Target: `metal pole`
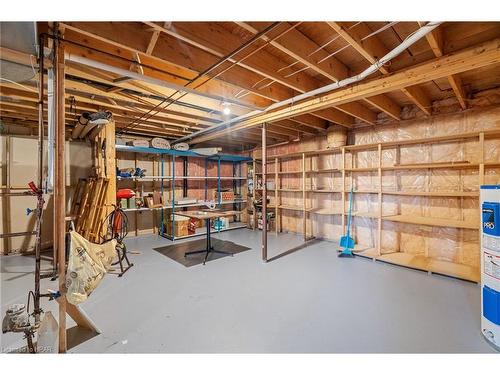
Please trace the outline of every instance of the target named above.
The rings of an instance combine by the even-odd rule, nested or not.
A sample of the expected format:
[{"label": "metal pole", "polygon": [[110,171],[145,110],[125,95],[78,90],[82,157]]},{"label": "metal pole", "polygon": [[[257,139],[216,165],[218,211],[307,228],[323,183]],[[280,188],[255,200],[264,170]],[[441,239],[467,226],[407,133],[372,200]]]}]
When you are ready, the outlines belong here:
[{"label": "metal pole", "polygon": [[[41,34],[38,41],[39,63],[39,86],[38,109],[39,120],[38,125],[38,184],[39,194],[42,194],[41,190],[43,183],[43,152],[44,130],[44,118],[43,114],[44,94],[44,38]],[[35,274],[34,307],[35,325],[40,321],[41,308],[40,310],[40,286],[41,250],[41,229],[43,214],[43,195],[37,195],[38,202],[36,215],[37,219],[35,250]],[[52,262],[54,270],[55,272],[56,258],[54,255]]]},{"label": "metal pole", "polygon": [[[164,171],[164,155],[162,154],[160,155],[161,169],[161,181],[160,179],[161,185],[160,184],[161,195],[162,199],[164,199],[164,180],[165,176]],[[164,214],[164,208],[162,208],[161,211],[159,227],[159,232],[162,237],[165,233],[164,228],[165,219]],[[153,215],[155,214],[153,210]],[[136,226],[137,228],[137,224],[136,222]]]},{"label": "metal pole", "polygon": [[267,262],[267,145],[266,138],[267,124],[263,122],[262,129],[262,184],[263,182],[262,191],[262,253],[262,258],[264,262]]},{"label": "metal pole", "polygon": [[221,162],[220,157],[218,157],[217,162],[217,183],[218,201],[218,205],[220,209],[221,201]]},{"label": "metal pole", "polygon": [[[183,162],[183,176],[188,176],[188,160],[187,156],[183,156],[182,158]],[[186,198],[188,194],[188,181],[185,177],[183,180],[183,198]],[[184,210],[186,209],[185,207]]]},{"label": "metal pole", "polygon": [[175,241],[175,156],[173,153],[172,158],[172,215],[171,219],[172,225],[171,224],[172,230],[172,241]]},{"label": "metal pole", "polygon": [[205,158],[205,179],[204,183],[205,195],[205,201],[209,200],[208,199],[208,158]]}]

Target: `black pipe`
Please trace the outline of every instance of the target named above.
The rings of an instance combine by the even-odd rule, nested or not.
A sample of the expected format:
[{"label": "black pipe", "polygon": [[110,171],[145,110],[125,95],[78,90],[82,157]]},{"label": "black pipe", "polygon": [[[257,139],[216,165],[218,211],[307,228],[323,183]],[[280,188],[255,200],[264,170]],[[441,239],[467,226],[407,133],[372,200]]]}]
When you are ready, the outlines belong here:
[{"label": "black pipe", "polygon": [[[41,230],[43,215],[43,194],[42,190],[43,180],[43,152],[44,130],[43,112],[44,100],[44,47],[45,39],[42,33],[38,39],[39,77],[39,97],[38,103],[39,115],[38,138],[38,149],[39,153],[38,160],[38,183],[36,220],[35,261],[35,274],[34,309],[35,325],[40,321],[41,308],[40,307],[40,279],[41,257]],[[55,258],[52,263],[55,265]]]}]

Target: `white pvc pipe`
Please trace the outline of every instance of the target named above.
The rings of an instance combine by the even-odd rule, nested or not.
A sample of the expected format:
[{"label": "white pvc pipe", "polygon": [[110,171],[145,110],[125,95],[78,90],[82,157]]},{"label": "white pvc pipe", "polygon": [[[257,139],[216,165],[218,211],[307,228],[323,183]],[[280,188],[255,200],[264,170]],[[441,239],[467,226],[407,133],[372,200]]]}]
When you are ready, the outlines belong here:
[{"label": "white pvc pipe", "polygon": [[369,67],[359,74],[305,93],[296,96],[273,104],[262,110],[257,110],[205,129],[200,130],[176,140],[172,143],[182,142],[212,131],[218,128],[226,126],[249,118],[284,106],[290,104],[343,87],[360,81],[372,74],[385,64],[400,54],[405,50],[423,37],[441,24],[443,22],[430,22],[417,30],[409,36],[399,45]]}]

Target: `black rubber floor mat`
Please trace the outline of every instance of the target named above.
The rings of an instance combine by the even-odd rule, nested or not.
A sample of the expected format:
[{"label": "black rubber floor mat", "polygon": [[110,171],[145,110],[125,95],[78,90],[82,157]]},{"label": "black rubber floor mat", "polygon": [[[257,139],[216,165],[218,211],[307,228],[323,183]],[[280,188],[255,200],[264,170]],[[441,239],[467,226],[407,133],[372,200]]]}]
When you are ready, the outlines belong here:
[{"label": "black rubber floor mat", "polygon": [[[189,255],[185,257],[184,254],[190,251],[202,250],[206,248],[206,239],[201,239],[185,242],[175,244],[157,248],[154,248],[154,250],[187,267],[196,266],[194,265],[202,264],[205,257],[205,253]],[[225,251],[235,254],[249,250],[251,248],[236,244],[230,241],[225,241],[212,238],[211,242],[214,249]],[[207,262],[227,256],[229,255],[214,253],[210,253],[208,257]]]}]

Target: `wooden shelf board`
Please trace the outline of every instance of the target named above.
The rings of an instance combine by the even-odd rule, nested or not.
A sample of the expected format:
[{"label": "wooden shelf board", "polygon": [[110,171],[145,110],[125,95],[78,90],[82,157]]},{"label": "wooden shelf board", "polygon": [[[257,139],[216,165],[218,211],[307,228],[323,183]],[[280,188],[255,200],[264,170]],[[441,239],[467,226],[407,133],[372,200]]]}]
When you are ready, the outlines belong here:
[{"label": "wooden shelf board", "polygon": [[309,211],[313,214],[322,215],[341,215],[343,214],[341,210],[340,209],[328,208],[314,208]]},{"label": "wooden shelf board", "polygon": [[403,253],[401,252],[394,252],[396,253],[385,254],[378,257],[376,259],[383,262],[394,264],[416,269],[453,277],[475,282],[479,282],[480,278],[479,269],[474,267],[462,264],[439,260],[426,257],[423,255]]},{"label": "wooden shelf board", "polygon": [[371,248],[361,247],[360,246],[357,250],[356,245],[353,251],[357,256],[359,256],[374,259],[375,259],[379,256],[378,253],[377,249],[372,247]]},{"label": "wooden shelf board", "polygon": [[[288,205],[282,205],[278,206],[279,209],[290,210],[299,211],[303,211],[303,207],[302,206]],[[312,209],[310,208],[306,208],[306,211],[310,211]]]},{"label": "wooden shelf board", "polygon": [[[353,193],[356,194],[378,194],[378,190],[354,190]],[[349,193],[351,192],[346,190],[344,193]]]},{"label": "wooden shelf board", "polygon": [[310,192],[315,193],[329,193],[327,194],[336,193],[341,193],[343,192],[339,190],[323,189],[315,189],[313,190],[309,190]]},{"label": "wooden shelf board", "polygon": [[418,255],[400,252],[394,252],[392,253],[384,254],[375,258],[379,261],[398,265],[420,270],[427,271],[429,270],[429,259],[422,255]]},{"label": "wooden shelf board", "polygon": [[405,170],[431,169],[474,169],[479,168],[479,164],[475,163],[467,163],[459,162],[455,163],[449,162],[451,163],[423,163],[416,165],[410,165],[404,166],[406,165],[396,166],[386,166],[382,167],[382,171]]},{"label": "wooden shelf board", "polygon": [[448,227],[460,228],[469,229],[479,229],[479,224],[478,219],[475,221],[465,221],[449,219],[425,217],[413,215],[392,215],[388,216],[383,216],[382,219],[389,221],[407,223],[412,224],[433,226]]},{"label": "wooden shelf board", "polygon": [[345,168],[345,171],[348,172],[373,172],[378,171],[378,168],[376,167],[366,167],[362,168]]},{"label": "wooden shelf board", "polygon": [[391,251],[382,249],[380,257],[375,247],[357,251],[355,246],[354,253],[358,256],[364,257],[391,264],[434,273],[442,275],[449,276],[469,281],[478,282],[480,279],[479,269],[474,267],[462,264],[425,257],[424,255],[404,253],[403,252]]},{"label": "wooden shelf board", "polygon": [[456,277],[462,279],[476,282],[480,282],[480,272],[479,268],[474,267],[462,264],[455,263],[447,261],[443,261],[435,259],[429,259],[429,271],[434,273],[439,274]]},{"label": "wooden shelf board", "polygon": [[358,212],[354,211],[356,212],[352,212],[352,216],[355,217],[359,217],[370,218],[374,219],[378,218],[378,213],[370,212]]},{"label": "wooden shelf board", "polygon": [[389,195],[413,196],[419,196],[442,197],[478,197],[480,193],[476,192],[470,192],[448,191],[435,191],[431,192],[413,191],[382,191],[382,194]]},{"label": "wooden shelf board", "polygon": [[[304,154],[307,156],[312,156],[320,154],[333,154],[341,152],[343,148],[346,151],[360,151],[377,150],[379,143],[383,149],[419,144],[423,144],[438,143],[466,139],[479,138],[480,131],[475,131],[473,132],[469,132],[443,136],[409,139],[404,139],[385,142],[364,144],[350,145],[321,150],[298,152],[293,153],[268,156],[268,160],[292,158],[299,158]],[[500,133],[498,129],[483,131],[485,139],[500,138]],[[261,160],[261,158],[257,158],[257,160]]]},{"label": "wooden shelf board", "polygon": [[321,169],[319,170],[312,170],[306,171],[306,173],[311,174],[318,173],[316,174],[327,173],[341,173],[342,170],[340,169]]},{"label": "wooden shelf board", "polygon": [[[146,176],[144,177],[117,177],[117,180],[141,181],[162,180],[173,180],[173,176]],[[212,179],[216,180],[220,178],[216,176],[207,176],[209,177],[201,176],[175,176],[176,180],[184,179],[189,180],[210,180]],[[237,176],[233,177],[229,176],[221,176],[220,179],[223,180],[244,180],[248,177],[241,177]]]}]

